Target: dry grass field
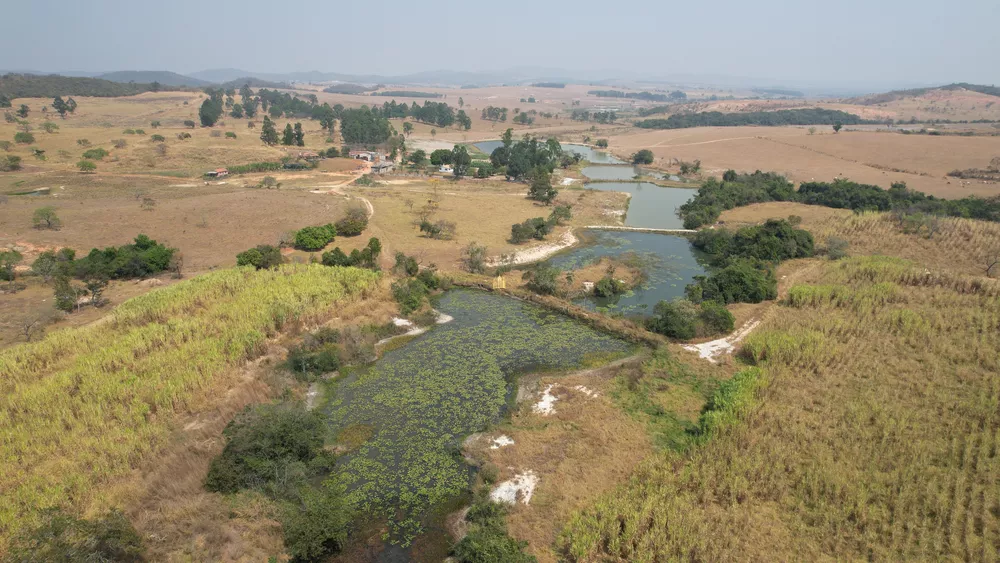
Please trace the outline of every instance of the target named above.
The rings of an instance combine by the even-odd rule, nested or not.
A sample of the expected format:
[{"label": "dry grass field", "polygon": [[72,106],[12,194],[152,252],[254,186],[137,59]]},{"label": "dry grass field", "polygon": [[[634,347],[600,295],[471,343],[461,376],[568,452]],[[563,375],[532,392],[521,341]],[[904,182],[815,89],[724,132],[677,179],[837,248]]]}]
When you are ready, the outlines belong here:
[{"label": "dry grass field", "polygon": [[714,127],[655,131],[640,130],[615,136],[609,140],[612,151],[624,157],[646,147],[654,153],[657,167],[675,170],[673,159],[688,161],[701,160],[703,175],[720,177],[726,169],[749,172],[756,170],[781,172],[794,182],[827,181],[842,177],[887,188],[894,182],[903,181],[911,188],[944,198],[959,198],[971,195],[986,197],[1000,195],[1000,185],[981,181],[965,181],[944,176],[948,171],[972,167],[983,168],[996,156],[1000,156],[1000,137],[919,136],[885,132],[845,131],[835,135],[830,127],[818,127],[816,135],[810,135],[807,127]]}]

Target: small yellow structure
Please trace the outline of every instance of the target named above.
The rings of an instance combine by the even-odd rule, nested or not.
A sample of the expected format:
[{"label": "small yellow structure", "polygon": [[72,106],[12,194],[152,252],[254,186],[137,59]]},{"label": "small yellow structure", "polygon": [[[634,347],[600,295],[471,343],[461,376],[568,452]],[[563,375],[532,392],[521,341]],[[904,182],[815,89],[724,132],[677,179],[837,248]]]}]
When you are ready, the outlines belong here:
[{"label": "small yellow structure", "polygon": [[505,279],[502,275],[498,275],[493,281],[492,286],[494,290],[501,289],[506,289]]}]

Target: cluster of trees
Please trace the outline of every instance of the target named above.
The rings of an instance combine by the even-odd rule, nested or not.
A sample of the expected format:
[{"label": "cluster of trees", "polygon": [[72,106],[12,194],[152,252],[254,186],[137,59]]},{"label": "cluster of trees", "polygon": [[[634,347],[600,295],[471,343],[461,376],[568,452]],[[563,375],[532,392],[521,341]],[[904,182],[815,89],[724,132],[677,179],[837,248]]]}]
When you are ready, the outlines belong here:
[{"label": "cluster of trees", "polygon": [[540,217],[526,220],[521,223],[512,225],[511,230],[511,242],[517,244],[533,239],[542,240],[558,225],[571,218],[571,205],[559,205],[554,208],[547,219]]},{"label": "cluster of trees", "polygon": [[712,126],[751,126],[818,125],[851,125],[877,122],[865,120],[856,115],[837,110],[814,108],[799,109],[737,113],[705,112],[672,115],[665,119],[646,119],[635,123],[636,127],[652,129],[673,129]]},{"label": "cluster of trees", "polygon": [[648,165],[653,163],[654,159],[654,155],[651,150],[647,149],[641,149],[632,155],[631,159],[633,164],[640,165]]},{"label": "cluster of trees", "polygon": [[708,276],[697,276],[694,282],[686,288],[686,294],[692,302],[715,301],[724,304],[740,302],[754,303],[777,298],[777,281],[774,274],[774,267],[781,261],[812,256],[815,252],[813,237],[808,231],[794,228],[787,220],[772,220],[762,225],[742,228],[734,233],[726,229],[711,229],[699,231],[693,243],[696,248],[707,254],[716,270]]},{"label": "cluster of trees", "polygon": [[391,125],[385,117],[381,116],[377,110],[373,111],[364,106],[359,109],[347,109],[342,112],[341,123],[341,134],[345,143],[356,145],[376,145],[384,143],[391,137],[392,133]]},{"label": "cluster of trees", "polygon": [[399,97],[424,98],[439,98],[443,97],[443,94],[415,91],[394,90],[379,92],[373,95],[392,97],[392,96]]},{"label": "cluster of trees", "polygon": [[237,254],[237,266],[252,266],[257,269],[271,269],[283,264],[283,258],[279,248],[271,245],[260,245]]},{"label": "cluster of trees", "polygon": [[565,88],[565,83],[549,82],[541,82],[535,83],[531,86],[537,87],[544,88]]},{"label": "cluster of trees", "polygon": [[403,315],[407,315],[419,309],[426,303],[426,299],[433,291],[447,289],[450,285],[450,280],[438,276],[434,264],[421,270],[416,259],[401,252],[396,252],[393,273],[404,277],[392,284],[391,289],[394,298],[400,306],[400,310]]},{"label": "cluster of trees", "polygon": [[371,237],[366,246],[362,250],[355,249],[349,254],[344,253],[338,246],[331,251],[325,252],[322,256],[322,264],[326,266],[339,267],[357,267],[375,270],[379,269],[378,260],[382,250],[382,246],[379,238]]},{"label": "cluster of trees", "polygon": [[65,118],[67,113],[74,114],[77,107],[77,102],[71,97],[69,97],[64,101],[61,96],[55,96],[52,103],[52,108],[59,113],[60,117]]},{"label": "cluster of trees", "polygon": [[601,124],[614,123],[618,117],[615,111],[599,111],[591,112],[587,110],[573,110],[571,114],[571,119],[575,121],[594,121]]},{"label": "cluster of trees", "polygon": [[260,491],[278,503],[278,515],[289,554],[296,560],[314,560],[339,550],[346,541],[353,515],[345,494],[345,490],[335,477],[329,477],[319,486],[311,484],[311,480],[330,473],[335,463],[335,455],[323,448],[327,426],[318,411],[310,412],[299,402],[280,402],[271,404],[249,406],[229,423],[223,432],[226,442],[223,452],[212,461],[204,485],[209,491],[230,494],[246,490]]},{"label": "cluster of trees", "polygon": [[326,88],[322,91],[328,93],[356,95],[377,90],[383,85],[377,85],[374,87],[368,87],[355,84],[344,83],[342,84],[337,84]]},{"label": "cluster of trees", "polygon": [[513,141],[513,129],[507,129],[502,137],[503,145],[495,149],[490,156],[490,160],[495,169],[503,168],[508,179],[522,180],[528,177],[537,168],[543,168],[551,173],[564,155],[559,142],[553,138],[543,142],[529,135],[518,141]]},{"label": "cluster of trees", "polygon": [[459,127],[467,130],[471,128],[471,118],[462,110],[457,111],[444,102],[437,102],[425,101],[423,105],[415,103],[409,106],[405,103],[398,104],[393,100],[384,104],[381,108],[373,107],[371,111],[375,114],[387,119],[392,118],[402,118],[411,117],[416,121],[440,127],[449,127],[455,124]]},{"label": "cluster of trees", "polygon": [[526,125],[530,125],[534,122],[534,118],[525,112],[520,112],[515,115],[512,121],[517,124]]},{"label": "cluster of trees", "polygon": [[679,299],[672,301],[661,301],[654,306],[653,316],[647,320],[646,324],[649,330],[673,338],[687,340],[698,337],[704,337],[731,332],[734,328],[734,317],[723,305],[716,301],[703,301],[698,305],[687,299]]},{"label": "cluster of trees", "polygon": [[508,108],[502,107],[488,106],[482,110],[481,117],[484,120],[506,122],[508,114]]},{"label": "cluster of trees", "polygon": [[798,191],[782,175],[757,171],[751,174],[739,174],[731,170],[725,172],[721,182],[713,178],[706,181],[693,199],[681,206],[679,211],[686,228],[696,228],[716,221],[722,211],[755,203],[774,201],[788,201],[861,211],[886,211],[895,210],[945,216],[964,217],[996,222],[1000,222],[1000,197],[984,198],[970,196],[960,199],[941,199],[907,188],[904,182],[895,183],[887,190],[875,185],[860,184],[846,179],[838,179],[833,182],[810,182],[801,184]]},{"label": "cluster of trees", "polygon": [[[283,116],[287,118],[298,117],[313,117],[313,111],[317,106],[318,100],[315,94],[309,94],[302,98],[295,94],[262,88],[256,93],[261,105],[261,109],[267,112],[270,116],[275,118]],[[249,85],[244,87],[249,90]],[[244,101],[244,107],[248,103]]]}]

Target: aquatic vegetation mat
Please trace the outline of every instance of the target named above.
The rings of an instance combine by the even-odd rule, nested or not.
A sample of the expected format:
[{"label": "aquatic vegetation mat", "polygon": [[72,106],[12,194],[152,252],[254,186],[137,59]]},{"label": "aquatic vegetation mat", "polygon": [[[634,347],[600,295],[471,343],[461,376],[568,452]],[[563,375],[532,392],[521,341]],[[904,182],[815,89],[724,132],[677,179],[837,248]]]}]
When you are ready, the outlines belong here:
[{"label": "aquatic vegetation mat", "polygon": [[340,383],[330,408],[331,423],[337,430],[365,424],[374,429],[371,438],[343,459],[340,467],[352,501],[362,510],[389,521],[390,541],[407,546],[420,532],[422,514],[468,489],[472,473],[459,452],[462,439],[498,421],[512,395],[515,376],[528,372],[578,367],[595,353],[622,355],[629,353],[632,346],[562,315],[516,300],[479,291],[453,290],[441,297],[436,309],[455,318],[398,349],[388,353],[372,367],[354,374]]}]

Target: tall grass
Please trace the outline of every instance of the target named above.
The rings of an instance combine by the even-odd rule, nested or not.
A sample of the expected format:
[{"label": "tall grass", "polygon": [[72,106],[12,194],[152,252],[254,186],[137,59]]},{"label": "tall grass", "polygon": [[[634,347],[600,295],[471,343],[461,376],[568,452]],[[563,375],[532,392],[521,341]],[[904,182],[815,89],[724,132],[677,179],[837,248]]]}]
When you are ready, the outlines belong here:
[{"label": "tall grass", "polygon": [[[873,256],[827,264],[816,288],[801,287],[790,294],[786,310],[770,316],[743,343],[744,356],[759,366],[768,384],[757,389],[761,400],[744,409],[751,380],[746,374],[718,392],[722,408],[708,410],[729,428],[682,455],[672,454],[652,461],[627,484],[574,516],[557,542],[562,555],[569,561],[743,560],[950,560],[995,561],[1000,557],[1000,337],[1000,302],[987,280],[930,271],[903,261]],[[732,424],[736,412],[743,412],[741,424]]]},{"label": "tall grass", "polygon": [[290,322],[309,322],[335,305],[362,298],[377,285],[378,275],[367,270],[312,265],[288,265],[276,270],[231,269],[212,273],[137,297],[122,304],[103,321],[84,327],[53,332],[40,342],[16,346],[0,354],[0,468],[0,549],[4,538],[32,521],[41,509],[65,503],[84,510],[102,484],[126,474],[162,443],[173,414],[185,410],[222,375],[263,352],[267,341]]}]

